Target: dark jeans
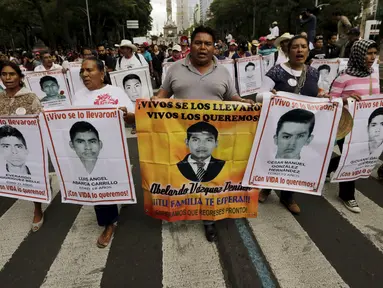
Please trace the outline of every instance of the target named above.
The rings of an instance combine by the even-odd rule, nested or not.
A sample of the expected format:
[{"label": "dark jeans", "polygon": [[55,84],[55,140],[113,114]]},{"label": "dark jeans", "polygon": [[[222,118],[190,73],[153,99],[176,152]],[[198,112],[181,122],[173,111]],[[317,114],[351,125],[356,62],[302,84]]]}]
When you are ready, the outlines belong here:
[{"label": "dark jeans", "polygon": [[100,205],[94,206],[98,224],[100,226],[106,226],[111,225],[116,222],[118,221],[118,216],[119,218],[118,211],[118,206],[115,204],[111,205]]},{"label": "dark jeans", "polygon": [[[344,201],[355,200],[355,181],[350,181],[346,182],[339,182],[339,197]],[[330,161],[329,167],[327,172],[328,176],[331,172],[337,171],[336,170],[339,164],[341,156],[337,156],[333,158]],[[343,149],[344,139],[337,141],[337,145],[342,153]]]},{"label": "dark jeans", "polygon": [[154,77],[155,79],[157,88],[160,88],[162,83],[162,70],[161,72],[159,71],[154,70]]}]

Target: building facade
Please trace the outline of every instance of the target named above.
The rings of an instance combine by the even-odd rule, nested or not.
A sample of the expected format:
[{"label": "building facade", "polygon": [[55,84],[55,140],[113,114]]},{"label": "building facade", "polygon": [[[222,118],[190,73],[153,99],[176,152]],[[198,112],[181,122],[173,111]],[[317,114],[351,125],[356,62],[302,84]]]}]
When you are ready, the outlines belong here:
[{"label": "building facade", "polygon": [[176,3],[176,24],[179,31],[183,31],[189,28],[190,27],[189,18],[189,1],[187,0],[177,0]]},{"label": "building facade", "polygon": [[213,1],[214,0],[200,0],[200,13],[201,23],[204,24],[208,20],[208,16],[210,12],[210,6]]}]

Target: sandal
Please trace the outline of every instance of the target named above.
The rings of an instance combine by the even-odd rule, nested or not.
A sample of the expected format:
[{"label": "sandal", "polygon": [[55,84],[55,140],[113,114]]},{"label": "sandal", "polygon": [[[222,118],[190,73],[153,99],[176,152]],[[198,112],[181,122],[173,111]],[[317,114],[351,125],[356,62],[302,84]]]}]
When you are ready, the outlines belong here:
[{"label": "sandal", "polygon": [[44,213],[40,221],[36,223],[32,223],[32,229],[31,227],[32,232],[37,232],[42,226],[44,222]]},{"label": "sandal", "polygon": [[111,234],[109,231],[107,226],[99,237],[97,241],[97,247],[102,249],[107,247],[109,244],[114,234],[114,233],[116,226],[115,224],[112,225]]}]

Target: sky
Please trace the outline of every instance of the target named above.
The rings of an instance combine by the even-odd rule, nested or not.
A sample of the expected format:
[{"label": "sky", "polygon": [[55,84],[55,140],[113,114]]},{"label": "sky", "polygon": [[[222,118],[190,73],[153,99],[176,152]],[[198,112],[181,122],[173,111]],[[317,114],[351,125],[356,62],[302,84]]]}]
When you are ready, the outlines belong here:
[{"label": "sky", "polygon": [[[157,34],[162,33],[163,33],[163,26],[167,19],[166,12],[166,0],[151,0],[152,10],[151,16],[153,20],[153,22],[151,34],[159,35]],[[175,1],[173,0],[172,1],[172,17],[173,21],[175,21],[176,13]]]}]

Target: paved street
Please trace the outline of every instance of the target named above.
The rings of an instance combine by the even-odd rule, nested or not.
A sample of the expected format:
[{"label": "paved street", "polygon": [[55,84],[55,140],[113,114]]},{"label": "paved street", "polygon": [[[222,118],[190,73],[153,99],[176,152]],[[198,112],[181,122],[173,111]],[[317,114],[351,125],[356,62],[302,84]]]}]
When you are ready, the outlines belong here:
[{"label": "paved street", "polygon": [[265,204],[259,204],[259,216],[255,219],[226,220],[218,222],[219,242],[213,245],[205,240],[202,222],[190,222],[168,223],[153,219],[144,214],[136,138],[130,136],[128,140],[133,167],[134,180],[139,204],[122,207],[120,222],[111,245],[103,250],[96,247],[96,240],[103,229],[97,226],[93,207],[63,204],[55,182],[55,198],[49,206],[45,206],[45,224],[38,233],[30,233],[30,226],[33,210],[33,203],[0,197],[0,288],[42,287],[47,288],[94,287],[165,288],[213,288],[300,287],[304,288],[315,287],[383,287],[383,197],[382,184],[375,179],[376,173],[370,179],[357,181],[357,200],[362,210],[361,214],[351,214],[337,199],[337,184],[326,184],[323,198],[299,194],[295,197],[303,210],[300,216],[293,216],[279,203],[277,194],[273,193]]}]

